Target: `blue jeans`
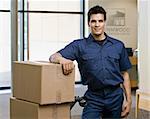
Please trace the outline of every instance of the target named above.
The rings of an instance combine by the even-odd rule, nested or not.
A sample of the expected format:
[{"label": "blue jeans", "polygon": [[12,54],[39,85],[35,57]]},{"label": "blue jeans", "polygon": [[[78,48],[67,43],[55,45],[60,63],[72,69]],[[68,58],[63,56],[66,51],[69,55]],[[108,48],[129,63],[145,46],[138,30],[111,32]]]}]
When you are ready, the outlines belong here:
[{"label": "blue jeans", "polygon": [[87,99],[87,103],[83,110],[82,117],[82,119],[119,119],[121,118],[121,114],[123,101],[123,92],[122,88],[118,87],[120,88],[113,89],[109,88],[107,89],[103,89],[99,92],[92,92],[88,90],[85,95],[85,96]]}]

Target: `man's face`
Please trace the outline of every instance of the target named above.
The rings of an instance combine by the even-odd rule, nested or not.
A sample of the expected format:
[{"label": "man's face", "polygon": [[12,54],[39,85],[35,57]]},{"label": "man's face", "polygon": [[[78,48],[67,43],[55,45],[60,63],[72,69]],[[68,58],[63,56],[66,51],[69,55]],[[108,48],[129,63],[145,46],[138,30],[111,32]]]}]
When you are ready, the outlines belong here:
[{"label": "man's face", "polygon": [[91,33],[96,36],[102,35],[104,32],[105,25],[104,16],[104,15],[99,13],[97,14],[92,14],[90,18],[90,20],[88,24],[91,30]]}]

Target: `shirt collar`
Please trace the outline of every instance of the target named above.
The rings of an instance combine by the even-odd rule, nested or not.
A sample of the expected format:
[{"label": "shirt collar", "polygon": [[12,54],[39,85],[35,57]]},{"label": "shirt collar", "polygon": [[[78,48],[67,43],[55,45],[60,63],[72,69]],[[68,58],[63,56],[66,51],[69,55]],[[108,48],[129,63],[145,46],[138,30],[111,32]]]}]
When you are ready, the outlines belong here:
[{"label": "shirt collar", "polygon": [[[96,41],[92,35],[91,32],[88,37],[88,41],[91,42],[95,42]],[[105,33],[104,33],[106,37],[106,41],[104,42],[108,42],[108,41],[112,43],[113,45],[114,41]]]}]

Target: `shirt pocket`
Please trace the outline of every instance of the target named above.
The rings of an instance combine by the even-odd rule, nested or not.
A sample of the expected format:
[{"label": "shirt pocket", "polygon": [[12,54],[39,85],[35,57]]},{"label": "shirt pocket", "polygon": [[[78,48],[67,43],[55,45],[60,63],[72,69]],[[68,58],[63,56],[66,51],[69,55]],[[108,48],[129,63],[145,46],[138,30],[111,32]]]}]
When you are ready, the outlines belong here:
[{"label": "shirt pocket", "polygon": [[119,55],[114,53],[108,53],[108,56],[107,56],[109,60],[111,60],[113,62],[119,63]]},{"label": "shirt pocket", "polygon": [[82,55],[82,61],[84,69],[88,71],[91,70],[95,70],[97,67],[98,56],[95,54],[84,54],[86,55]]},{"label": "shirt pocket", "polygon": [[119,58],[120,60],[119,54],[113,53],[108,53],[107,58],[106,56],[107,60],[107,63],[109,68],[114,69],[116,69],[116,67],[118,71],[119,67]]}]

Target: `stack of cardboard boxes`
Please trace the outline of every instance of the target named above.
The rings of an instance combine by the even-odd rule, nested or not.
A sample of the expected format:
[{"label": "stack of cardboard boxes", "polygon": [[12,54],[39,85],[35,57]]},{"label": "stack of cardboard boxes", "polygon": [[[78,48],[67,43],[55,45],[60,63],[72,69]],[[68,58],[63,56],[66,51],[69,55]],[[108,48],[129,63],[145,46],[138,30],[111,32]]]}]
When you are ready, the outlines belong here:
[{"label": "stack of cardboard boxes", "polygon": [[13,65],[13,75],[12,86],[13,96],[10,100],[10,119],[70,119],[70,102],[74,102],[74,80],[75,74],[74,70],[71,74],[65,76],[62,72],[62,68],[60,64],[54,64],[47,62],[36,62],[26,61],[22,61],[20,62],[14,62]]}]

